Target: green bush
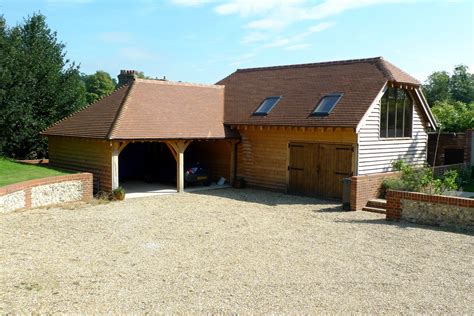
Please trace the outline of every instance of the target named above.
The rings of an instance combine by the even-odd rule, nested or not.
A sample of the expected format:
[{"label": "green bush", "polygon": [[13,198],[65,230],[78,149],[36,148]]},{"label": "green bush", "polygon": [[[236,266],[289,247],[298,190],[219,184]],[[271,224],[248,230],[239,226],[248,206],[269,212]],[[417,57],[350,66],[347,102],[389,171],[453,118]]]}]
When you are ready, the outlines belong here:
[{"label": "green bush", "polygon": [[392,178],[388,179],[385,179],[382,184],[380,195],[381,198],[385,198],[387,190],[392,189],[390,190],[405,191],[410,191],[407,187],[405,183],[399,178]]},{"label": "green bush", "polygon": [[400,178],[394,179],[388,179],[383,182],[382,187],[382,195],[384,196],[387,189],[403,191],[420,192],[430,194],[442,194],[450,190],[456,190],[459,185],[459,172],[456,170],[448,170],[441,176],[436,179],[433,175],[432,169],[426,166],[422,167],[414,167],[406,163],[402,160],[397,160],[392,164],[394,169],[401,172]]},{"label": "green bush", "polygon": [[118,187],[112,191],[114,199],[117,200],[123,200],[125,197],[125,191],[123,187],[120,186]]}]

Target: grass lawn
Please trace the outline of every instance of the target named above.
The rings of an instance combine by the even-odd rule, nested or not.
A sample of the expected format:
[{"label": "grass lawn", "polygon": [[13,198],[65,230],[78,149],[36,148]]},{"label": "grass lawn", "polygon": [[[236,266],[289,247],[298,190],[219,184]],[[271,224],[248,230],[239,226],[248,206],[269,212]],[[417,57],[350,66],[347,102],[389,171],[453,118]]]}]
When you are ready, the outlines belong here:
[{"label": "grass lawn", "polygon": [[18,163],[8,159],[0,158],[0,187],[19,182],[35,179],[68,174],[73,172],[57,169],[55,169],[43,166],[35,165],[31,165]]}]

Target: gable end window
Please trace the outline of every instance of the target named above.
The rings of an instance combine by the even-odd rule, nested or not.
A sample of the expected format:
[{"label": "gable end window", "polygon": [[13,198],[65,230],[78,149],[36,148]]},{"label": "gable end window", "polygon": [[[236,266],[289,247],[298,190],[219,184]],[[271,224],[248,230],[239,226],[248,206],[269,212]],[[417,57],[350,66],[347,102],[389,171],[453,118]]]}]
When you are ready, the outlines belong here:
[{"label": "gable end window", "polygon": [[328,116],[342,97],[343,93],[334,93],[326,95],[320,100],[320,101],[311,115],[314,116]]},{"label": "gable end window", "polygon": [[268,97],[264,100],[262,102],[257,109],[253,114],[254,115],[266,116],[277,104],[280,100],[281,100],[282,96],[271,96],[273,97]]},{"label": "gable end window", "polygon": [[380,131],[380,138],[412,137],[413,106],[413,102],[406,90],[399,88],[393,88],[393,87],[386,90],[381,100]]}]

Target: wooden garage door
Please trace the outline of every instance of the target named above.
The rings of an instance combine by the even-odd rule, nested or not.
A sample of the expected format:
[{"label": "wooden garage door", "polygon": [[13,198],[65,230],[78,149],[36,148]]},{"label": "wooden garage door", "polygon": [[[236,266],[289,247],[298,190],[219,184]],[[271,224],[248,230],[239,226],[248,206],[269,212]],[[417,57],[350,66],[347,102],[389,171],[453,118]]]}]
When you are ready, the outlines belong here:
[{"label": "wooden garage door", "polygon": [[342,198],[342,179],[352,175],[352,146],[348,145],[305,143],[292,143],[289,145],[290,157],[288,169],[289,171],[289,193],[323,197]]}]

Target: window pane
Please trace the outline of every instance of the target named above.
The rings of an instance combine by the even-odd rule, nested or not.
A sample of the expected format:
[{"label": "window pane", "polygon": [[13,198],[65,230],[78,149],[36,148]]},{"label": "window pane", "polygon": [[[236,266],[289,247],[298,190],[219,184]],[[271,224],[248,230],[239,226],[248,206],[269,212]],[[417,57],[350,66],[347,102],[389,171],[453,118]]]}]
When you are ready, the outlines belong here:
[{"label": "window pane", "polygon": [[333,109],[342,96],[341,94],[332,94],[334,95],[330,95],[324,96],[317,106],[315,110],[314,109],[313,114],[318,115],[318,114],[325,115],[329,114]]},{"label": "window pane", "polygon": [[396,89],[394,88],[389,88],[388,99],[388,132],[387,137],[395,137],[396,121]]},{"label": "window pane", "polygon": [[403,89],[392,88],[388,88],[381,99],[380,118],[380,137],[384,138],[395,137],[412,137],[413,106],[413,102],[407,91]]},{"label": "window pane", "polygon": [[277,104],[280,99],[280,97],[269,97],[264,100],[255,112],[255,113],[260,114],[268,114],[272,108]]},{"label": "window pane", "polygon": [[387,137],[387,104],[388,100],[386,92],[382,97],[381,102],[381,107],[380,126],[380,137],[384,137],[383,138]]},{"label": "window pane", "polygon": [[396,122],[396,126],[395,137],[403,137],[404,129],[403,130],[404,122],[404,112],[406,96],[405,92],[402,90],[398,90],[397,93],[397,101]]}]

